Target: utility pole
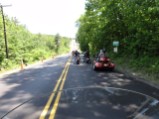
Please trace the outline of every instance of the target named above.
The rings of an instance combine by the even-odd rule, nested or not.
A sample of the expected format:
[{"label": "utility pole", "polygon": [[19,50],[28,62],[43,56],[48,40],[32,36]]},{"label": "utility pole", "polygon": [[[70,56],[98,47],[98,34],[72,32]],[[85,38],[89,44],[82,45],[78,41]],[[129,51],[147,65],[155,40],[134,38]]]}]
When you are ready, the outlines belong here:
[{"label": "utility pole", "polygon": [[3,7],[7,7],[12,5],[7,5],[3,6],[0,4],[2,16],[3,23],[4,33],[5,47],[6,54],[6,58],[10,58],[9,57],[8,53],[9,55],[8,50],[8,45],[6,31],[5,20],[3,11]]}]

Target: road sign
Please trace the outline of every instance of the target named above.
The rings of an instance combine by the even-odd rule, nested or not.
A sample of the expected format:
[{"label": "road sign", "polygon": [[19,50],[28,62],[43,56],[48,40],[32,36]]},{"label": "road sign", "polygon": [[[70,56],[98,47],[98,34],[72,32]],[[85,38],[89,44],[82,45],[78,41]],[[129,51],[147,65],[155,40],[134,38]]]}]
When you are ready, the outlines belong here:
[{"label": "road sign", "polygon": [[114,52],[117,53],[118,51],[118,47],[114,47]]},{"label": "road sign", "polygon": [[118,47],[119,45],[119,41],[113,41],[113,46]]}]

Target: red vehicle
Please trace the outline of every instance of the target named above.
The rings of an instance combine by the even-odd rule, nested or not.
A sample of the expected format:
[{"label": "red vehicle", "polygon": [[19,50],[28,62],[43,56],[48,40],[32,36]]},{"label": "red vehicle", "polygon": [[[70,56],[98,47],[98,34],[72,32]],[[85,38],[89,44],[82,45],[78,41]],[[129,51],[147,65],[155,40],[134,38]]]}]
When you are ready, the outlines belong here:
[{"label": "red vehicle", "polygon": [[106,57],[99,57],[101,58],[96,58],[93,62],[93,70],[103,69],[107,69],[113,71],[115,67],[115,64],[111,62],[110,58]]}]

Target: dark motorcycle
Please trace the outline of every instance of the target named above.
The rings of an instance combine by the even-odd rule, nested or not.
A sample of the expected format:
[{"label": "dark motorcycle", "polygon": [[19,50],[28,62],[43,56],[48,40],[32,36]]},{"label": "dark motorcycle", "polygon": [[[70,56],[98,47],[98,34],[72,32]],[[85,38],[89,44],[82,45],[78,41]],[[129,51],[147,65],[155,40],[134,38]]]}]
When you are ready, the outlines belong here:
[{"label": "dark motorcycle", "polygon": [[91,62],[90,57],[85,57],[85,62],[88,64],[92,63]]},{"label": "dark motorcycle", "polygon": [[80,52],[78,52],[77,50],[72,53],[74,55],[75,61],[76,64],[80,64]]},{"label": "dark motorcycle", "polygon": [[76,64],[80,64],[80,56],[77,56],[76,59]]},{"label": "dark motorcycle", "polygon": [[90,56],[88,51],[87,50],[84,54],[84,62],[88,64],[91,63]]}]

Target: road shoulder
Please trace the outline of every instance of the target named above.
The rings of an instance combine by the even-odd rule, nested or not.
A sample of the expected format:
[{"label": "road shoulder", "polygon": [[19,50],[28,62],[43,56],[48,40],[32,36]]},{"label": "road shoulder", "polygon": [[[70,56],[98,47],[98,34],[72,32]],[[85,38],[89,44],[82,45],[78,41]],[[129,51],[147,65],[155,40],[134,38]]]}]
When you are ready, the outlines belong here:
[{"label": "road shoulder", "polygon": [[146,79],[143,75],[145,74],[140,74],[140,76],[137,72],[133,72],[132,70],[125,68],[117,66],[116,69],[116,71],[121,73],[125,74],[126,77],[130,77],[131,79],[139,81],[148,85],[155,88],[159,89],[159,83],[154,81],[153,81]]}]

